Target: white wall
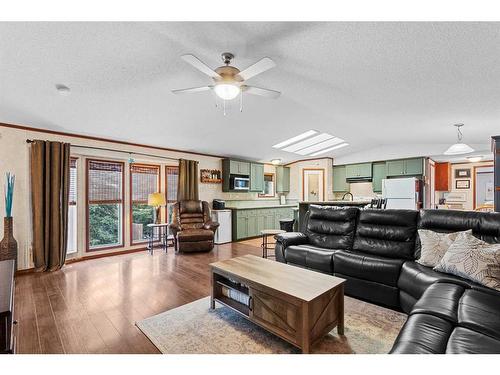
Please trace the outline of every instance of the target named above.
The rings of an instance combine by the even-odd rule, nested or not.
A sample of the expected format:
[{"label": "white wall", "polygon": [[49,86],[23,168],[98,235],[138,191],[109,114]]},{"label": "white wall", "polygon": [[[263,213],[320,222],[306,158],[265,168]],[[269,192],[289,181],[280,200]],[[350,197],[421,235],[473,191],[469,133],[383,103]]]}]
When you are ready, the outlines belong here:
[{"label": "white wall", "polygon": [[331,158],[322,158],[320,159],[314,159],[292,163],[287,165],[290,167],[290,191],[286,198],[290,200],[303,200],[303,190],[302,178],[304,169],[324,169],[325,187],[325,200],[329,200],[333,199],[333,194],[332,192],[333,188],[332,184],[333,178],[333,162]]}]

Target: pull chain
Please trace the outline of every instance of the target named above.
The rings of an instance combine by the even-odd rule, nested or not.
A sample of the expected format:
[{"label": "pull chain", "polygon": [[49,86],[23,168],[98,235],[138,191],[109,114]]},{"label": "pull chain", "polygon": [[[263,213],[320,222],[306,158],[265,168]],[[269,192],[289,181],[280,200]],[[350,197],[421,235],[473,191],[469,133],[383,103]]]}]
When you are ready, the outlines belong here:
[{"label": "pull chain", "polygon": [[226,116],[226,100],[223,100],[223,115]]},{"label": "pull chain", "polygon": [[241,91],[240,94],[240,112],[242,112],[243,106],[243,91]]}]

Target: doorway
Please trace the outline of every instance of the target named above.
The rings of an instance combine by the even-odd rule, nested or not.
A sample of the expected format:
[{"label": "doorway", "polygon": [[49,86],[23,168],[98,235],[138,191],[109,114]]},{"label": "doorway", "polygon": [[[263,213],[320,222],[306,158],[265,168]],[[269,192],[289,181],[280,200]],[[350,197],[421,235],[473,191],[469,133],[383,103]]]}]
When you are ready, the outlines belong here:
[{"label": "doorway", "polygon": [[303,169],[302,182],[302,195],[303,201],[311,202],[315,202],[324,201],[325,182],[324,177],[324,169]]},{"label": "doorway", "polygon": [[474,167],[474,209],[478,208],[482,208],[491,206],[493,209],[494,193],[494,171],[493,166],[483,166],[479,167]]}]

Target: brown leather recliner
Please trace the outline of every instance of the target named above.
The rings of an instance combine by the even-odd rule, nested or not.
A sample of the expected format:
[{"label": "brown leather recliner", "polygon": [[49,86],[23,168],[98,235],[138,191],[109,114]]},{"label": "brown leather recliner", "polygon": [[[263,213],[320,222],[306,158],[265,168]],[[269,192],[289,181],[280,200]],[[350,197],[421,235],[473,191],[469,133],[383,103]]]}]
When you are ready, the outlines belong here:
[{"label": "brown leather recliner", "polygon": [[175,252],[184,252],[211,251],[214,246],[214,234],[220,223],[211,221],[210,209],[207,201],[187,200],[178,202],[174,205],[172,217],[172,221],[170,227],[174,237]]}]

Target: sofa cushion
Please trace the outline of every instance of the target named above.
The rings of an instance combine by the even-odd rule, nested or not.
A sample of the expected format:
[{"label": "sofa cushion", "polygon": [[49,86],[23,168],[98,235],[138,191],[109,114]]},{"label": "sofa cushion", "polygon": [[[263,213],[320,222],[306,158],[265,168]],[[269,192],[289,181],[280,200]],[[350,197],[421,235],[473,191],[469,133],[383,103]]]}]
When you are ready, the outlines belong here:
[{"label": "sofa cushion", "polygon": [[500,293],[491,289],[480,290],[471,288],[466,285],[460,285],[437,282],[428,288],[413,308],[390,353],[500,353]]},{"label": "sofa cushion", "polygon": [[354,243],[353,249],[359,251],[375,255],[393,258],[415,260],[415,241],[417,230],[417,219],[418,211],[410,210],[376,210],[368,209],[360,212]]},{"label": "sofa cushion", "polygon": [[483,285],[500,291],[500,244],[489,244],[473,236],[472,231],[461,232],[435,268],[435,270],[456,275],[473,281]]},{"label": "sofa cushion", "polygon": [[431,268],[422,265],[413,261],[407,261],[402,265],[400,276],[398,282],[398,287],[403,291],[416,299],[419,299],[428,287],[438,281],[456,283],[468,285],[472,287],[479,287],[479,285],[453,275],[435,271]]},{"label": "sofa cushion", "polygon": [[214,235],[213,231],[205,229],[192,229],[184,231],[178,232],[177,237],[178,241],[181,242],[193,242],[200,241],[213,240],[214,236]]},{"label": "sofa cushion", "polygon": [[424,314],[412,314],[408,319],[399,334],[390,352],[392,354],[434,354],[445,353],[448,341],[454,326],[449,321],[432,315]]},{"label": "sofa cushion", "polygon": [[306,235],[308,236],[310,244],[319,247],[330,249],[351,249],[355,232],[358,209],[354,208],[339,209],[334,207],[329,206],[309,205],[309,215],[306,227]]},{"label": "sofa cushion", "polygon": [[334,272],[370,281],[372,281],[396,287],[400,272],[401,267],[404,262],[402,259],[394,259],[381,257],[363,253],[340,250],[334,254]]},{"label": "sofa cushion", "polygon": [[417,262],[425,266],[431,267],[435,267],[439,262],[456,238],[460,232],[442,233],[424,229],[418,229],[418,240],[420,241],[421,249],[420,256]]},{"label": "sofa cushion", "polygon": [[[489,243],[500,243],[500,213],[450,210],[425,209],[420,211],[418,225],[418,229],[427,229],[439,232],[455,232],[471,230],[475,236]],[[419,252],[419,245],[417,242],[417,252]]]},{"label": "sofa cushion", "polygon": [[332,258],[335,251],[321,248],[311,245],[293,245],[285,248],[284,253],[286,262],[319,271],[324,273],[333,274],[333,262]]}]

